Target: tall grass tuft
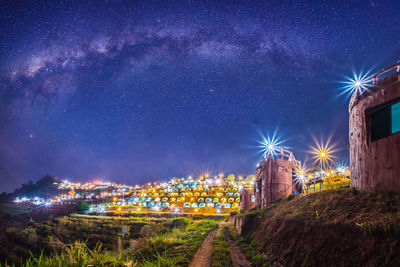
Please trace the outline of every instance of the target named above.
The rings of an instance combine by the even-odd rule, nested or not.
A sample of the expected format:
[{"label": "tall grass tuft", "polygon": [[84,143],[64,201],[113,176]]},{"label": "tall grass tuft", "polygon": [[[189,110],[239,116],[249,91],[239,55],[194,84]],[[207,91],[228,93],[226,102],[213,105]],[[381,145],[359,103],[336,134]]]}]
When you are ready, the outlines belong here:
[{"label": "tall grass tuft", "polygon": [[[87,247],[85,243],[76,242],[73,244],[66,246],[64,251],[58,255],[48,256],[44,255],[43,252],[37,257],[31,254],[31,256],[26,262],[21,264],[21,266],[26,267],[35,267],[76,266],[120,266],[124,265],[128,261],[120,254],[113,255],[102,249],[101,243],[99,244],[92,250]],[[15,265],[9,265],[6,263],[3,267],[10,267]]]}]

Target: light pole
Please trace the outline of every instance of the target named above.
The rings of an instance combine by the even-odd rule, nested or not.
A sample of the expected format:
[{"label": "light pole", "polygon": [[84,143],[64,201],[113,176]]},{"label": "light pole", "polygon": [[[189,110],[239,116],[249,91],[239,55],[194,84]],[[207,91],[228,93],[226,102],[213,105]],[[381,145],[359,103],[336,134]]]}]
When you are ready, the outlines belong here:
[{"label": "light pole", "polygon": [[[329,160],[330,156],[328,152],[324,149],[322,149],[318,151],[318,159],[320,163],[320,181],[323,177],[322,178],[323,173],[323,162]],[[320,191],[322,191],[322,182],[320,182]],[[314,186],[314,192],[315,190],[315,184]]]},{"label": "light pole", "polygon": [[[320,175],[320,180],[322,180],[322,176],[323,170],[324,165],[327,166],[327,163],[331,162],[336,157],[332,154],[337,151],[332,143],[331,145],[330,142],[330,137],[325,143],[321,141],[322,142],[318,142],[315,138],[314,140],[315,142],[315,146],[310,148],[312,148],[311,152],[313,155],[314,160],[320,164],[320,171],[321,177]],[[320,181],[320,191],[322,191],[322,184]],[[314,181],[314,185],[315,183],[317,181]]]}]

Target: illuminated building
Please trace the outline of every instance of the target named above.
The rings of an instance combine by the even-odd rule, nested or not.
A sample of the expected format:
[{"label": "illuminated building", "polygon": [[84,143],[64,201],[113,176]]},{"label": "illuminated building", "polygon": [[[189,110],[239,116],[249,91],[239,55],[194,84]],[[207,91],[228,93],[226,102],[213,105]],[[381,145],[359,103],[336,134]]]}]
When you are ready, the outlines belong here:
[{"label": "illuminated building", "polygon": [[[349,106],[349,137],[351,186],[362,191],[395,191],[400,192],[400,110],[400,82],[399,63],[398,63],[370,77],[366,82],[373,83],[360,90],[355,90],[351,99]],[[396,73],[387,73],[395,69]],[[379,79],[383,74],[388,76]]]},{"label": "illuminated building", "polygon": [[293,192],[293,179],[296,166],[300,166],[300,162],[295,159],[293,153],[282,148],[274,148],[274,153],[270,154],[266,153],[264,159],[260,162],[256,172],[256,182],[254,191],[255,197],[255,207],[259,208],[264,206],[279,198],[287,196]]}]

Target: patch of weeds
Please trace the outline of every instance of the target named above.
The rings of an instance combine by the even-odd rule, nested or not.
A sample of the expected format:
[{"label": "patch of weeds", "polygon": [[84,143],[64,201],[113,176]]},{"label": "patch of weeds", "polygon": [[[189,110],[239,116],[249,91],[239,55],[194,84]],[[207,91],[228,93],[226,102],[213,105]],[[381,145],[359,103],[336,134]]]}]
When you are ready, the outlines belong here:
[{"label": "patch of weeds", "polygon": [[231,262],[229,245],[227,236],[228,232],[228,226],[224,226],[219,229],[219,230],[212,243],[211,265],[211,267],[225,267],[232,266],[232,262]]},{"label": "patch of weeds", "polygon": [[160,255],[158,252],[157,255],[156,259],[155,259],[151,261],[146,259],[143,259],[142,263],[141,263],[137,266],[144,267],[173,267],[177,266],[175,260],[168,256],[166,250],[164,253]]}]

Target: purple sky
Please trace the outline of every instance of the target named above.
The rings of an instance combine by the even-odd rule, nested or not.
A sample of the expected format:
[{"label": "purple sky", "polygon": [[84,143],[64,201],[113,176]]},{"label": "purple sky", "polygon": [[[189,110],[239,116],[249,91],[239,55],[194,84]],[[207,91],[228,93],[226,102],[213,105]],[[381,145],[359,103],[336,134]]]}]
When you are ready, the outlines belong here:
[{"label": "purple sky", "polygon": [[336,155],[339,160],[348,161],[347,142],[348,98],[340,95],[341,82],[354,72],[375,71],[394,63],[400,58],[400,24],[398,20],[400,1],[307,1],[295,3],[287,1],[256,2],[212,1],[126,1],[1,1],[0,6],[0,180],[3,191],[9,191],[29,180],[36,180],[48,173],[59,177],[85,181],[98,178],[133,184],[154,180],[164,180],[173,176],[196,175],[206,170],[253,174],[260,155],[257,147],[262,135],[270,135],[276,130],[299,159],[312,163],[307,152],[313,143],[312,135],[326,139],[331,134],[341,152]]}]

